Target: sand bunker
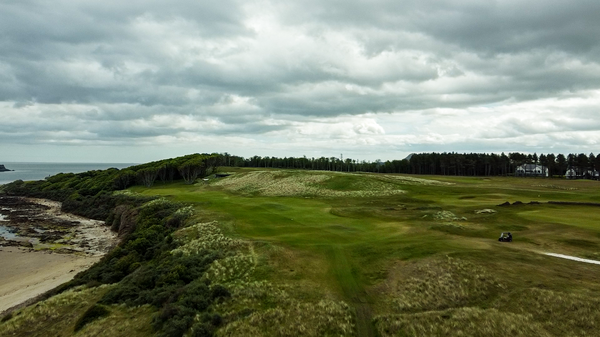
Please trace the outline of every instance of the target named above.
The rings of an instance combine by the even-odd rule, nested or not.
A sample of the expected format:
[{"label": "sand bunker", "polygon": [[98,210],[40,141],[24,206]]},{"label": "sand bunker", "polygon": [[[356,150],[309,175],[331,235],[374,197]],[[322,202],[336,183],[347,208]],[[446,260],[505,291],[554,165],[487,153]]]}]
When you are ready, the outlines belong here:
[{"label": "sand bunker", "polygon": [[377,175],[376,177],[393,181],[400,184],[411,185],[428,185],[447,186],[454,185],[454,183],[446,182],[430,179],[420,178],[402,175],[381,174],[383,175]]}]

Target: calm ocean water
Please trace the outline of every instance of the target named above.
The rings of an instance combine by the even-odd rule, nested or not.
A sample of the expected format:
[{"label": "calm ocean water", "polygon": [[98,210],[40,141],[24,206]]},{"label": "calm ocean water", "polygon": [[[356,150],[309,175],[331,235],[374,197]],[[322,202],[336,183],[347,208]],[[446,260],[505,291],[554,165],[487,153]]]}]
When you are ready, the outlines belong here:
[{"label": "calm ocean water", "polygon": [[61,173],[79,173],[94,170],[101,170],[111,168],[116,168],[121,169],[137,164],[129,163],[56,163],[28,163],[6,162],[0,162],[0,164],[4,164],[6,168],[15,171],[7,172],[0,172],[0,185],[8,183],[20,179],[25,181],[34,180],[41,180],[49,176]]}]

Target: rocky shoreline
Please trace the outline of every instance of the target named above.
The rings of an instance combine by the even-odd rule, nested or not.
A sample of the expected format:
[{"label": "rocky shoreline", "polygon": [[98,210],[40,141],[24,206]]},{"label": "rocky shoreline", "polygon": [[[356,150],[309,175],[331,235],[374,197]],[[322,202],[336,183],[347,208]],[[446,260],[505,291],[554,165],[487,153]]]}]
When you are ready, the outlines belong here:
[{"label": "rocky shoreline", "polygon": [[102,221],[93,220],[61,212],[59,202],[49,200],[6,196],[1,196],[0,201],[0,246],[6,247],[11,246],[50,251],[56,253],[77,253],[89,255],[103,255],[117,244],[117,235],[111,231]]}]

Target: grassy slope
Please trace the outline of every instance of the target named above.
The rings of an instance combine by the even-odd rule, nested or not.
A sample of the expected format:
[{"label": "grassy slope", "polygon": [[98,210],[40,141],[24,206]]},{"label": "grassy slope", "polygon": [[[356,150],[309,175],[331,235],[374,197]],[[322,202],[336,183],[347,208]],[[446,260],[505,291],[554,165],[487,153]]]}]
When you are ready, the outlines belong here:
[{"label": "grassy slope", "polygon": [[[276,196],[271,188],[267,197],[260,190],[234,190],[212,184],[157,186],[151,189],[136,188],[137,192],[170,196],[181,201],[195,203],[208,219],[218,218],[230,227],[230,234],[265,244],[262,253],[271,267],[263,276],[277,282],[300,285],[308,297],[331,296],[344,300],[356,309],[359,336],[369,336],[375,333],[371,320],[374,315],[388,314],[395,310],[388,304],[391,293],[385,287],[403,278],[395,276],[414,262],[434,260],[445,255],[455,256],[491,271],[507,288],[507,294],[538,287],[575,293],[590,291],[596,296],[600,290],[595,281],[600,275],[599,267],[539,255],[538,250],[593,257],[600,243],[600,213],[594,207],[548,205],[495,206],[506,201],[600,201],[600,190],[597,182],[536,179],[448,177],[431,177],[453,185],[427,185],[400,181],[391,183],[379,175],[334,175],[332,179],[314,185],[326,190],[346,191],[369,187],[364,181],[385,181],[408,193],[383,196],[356,197],[352,196],[323,197],[307,194]],[[468,220],[451,221],[434,221],[435,213],[441,210],[450,211]],[[516,240],[513,244],[499,244],[496,239],[500,231],[512,231]],[[468,305],[487,307],[494,301],[501,301],[502,293],[494,298],[474,301]],[[484,208],[495,208],[499,213],[476,215],[473,211]],[[268,246],[284,247],[286,254],[269,254]],[[293,171],[293,175],[312,174]]]},{"label": "grassy slope", "polygon": [[19,310],[13,314],[13,318],[0,326],[0,336],[22,336],[32,337],[37,336],[41,337],[50,336],[79,336],[83,337],[104,336],[140,337],[150,335],[152,331],[150,325],[152,309],[148,306],[129,308],[122,306],[106,306],[109,313],[108,317],[98,319],[88,324],[82,329],[76,332],[74,328],[77,321],[85,311],[93,305],[109,290],[111,286],[104,286],[88,289],[82,287],[71,290],[35,305]]}]

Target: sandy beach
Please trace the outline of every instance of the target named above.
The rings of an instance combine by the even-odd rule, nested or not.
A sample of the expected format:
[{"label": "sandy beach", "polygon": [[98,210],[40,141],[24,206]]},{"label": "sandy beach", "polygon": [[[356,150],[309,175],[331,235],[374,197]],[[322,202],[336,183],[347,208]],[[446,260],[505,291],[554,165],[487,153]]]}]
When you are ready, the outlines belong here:
[{"label": "sandy beach", "polygon": [[59,254],[47,252],[38,252],[16,247],[1,247],[0,252],[0,313],[56,287],[70,280],[79,272],[87,269],[101,258],[98,256],[84,256],[72,254]]},{"label": "sandy beach", "polygon": [[[112,233],[102,221],[91,220],[60,211],[60,203],[42,199],[21,199],[30,204],[14,206],[10,211],[4,207],[5,217],[11,218],[12,222],[3,222],[4,226],[12,226],[19,230],[18,234],[27,233],[31,235],[39,235],[31,229],[50,228],[42,231],[35,242],[40,241],[40,238],[49,237],[56,240],[49,240],[45,243],[37,243],[29,247],[20,247],[14,243],[25,240],[34,241],[30,238],[18,237],[8,240],[0,241],[0,313],[48,291],[70,280],[78,273],[87,269],[95,263],[115,245],[118,241],[116,233]],[[59,249],[52,249],[54,242],[60,242]],[[43,206],[40,208],[32,208],[31,204]],[[62,238],[68,236],[68,241]]]}]

